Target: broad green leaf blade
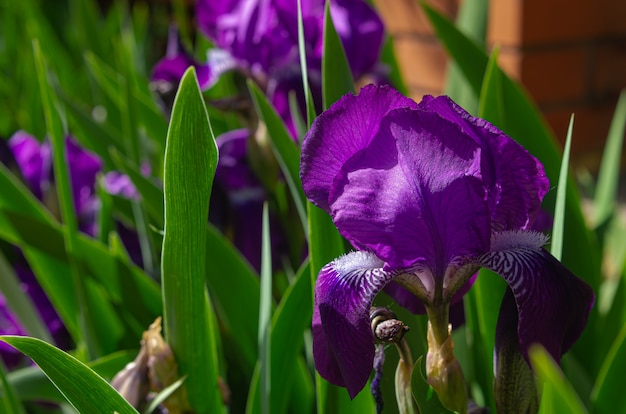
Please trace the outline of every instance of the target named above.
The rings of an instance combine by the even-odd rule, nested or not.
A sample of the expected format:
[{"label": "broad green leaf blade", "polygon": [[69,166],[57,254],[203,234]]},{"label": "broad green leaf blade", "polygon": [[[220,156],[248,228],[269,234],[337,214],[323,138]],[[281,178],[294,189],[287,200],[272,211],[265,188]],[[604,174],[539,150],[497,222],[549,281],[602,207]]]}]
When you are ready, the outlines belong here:
[{"label": "broad green leaf blade", "polygon": [[622,412],[626,412],[626,400],[624,397],[624,389],[623,384],[624,378],[623,367],[626,366],[626,325],[624,325],[603,362],[602,367],[596,379],[591,395],[594,411],[600,414],[606,414]]},{"label": "broad green leaf blade", "polygon": [[587,412],[573,388],[564,376],[558,366],[546,351],[541,346],[535,345],[529,350],[529,355],[533,369],[536,374],[541,397],[539,413],[544,414],[552,413],[557,414],[563,413],[578,414],[583,414]]},{"label": "broad green leaf blade", "polygon": [[[206,280],[212,300],[222,326],[226,334],[237,335],[230,348],[236,347],[237,361],[241,363],[244,372],[251,376],[257,359],[257,339],[259,300],[260,289],[258,275],[237,249],[213,225],[209,224],[206,231],[207,243],[205,257],[208,271]],[[159,229],[163,229],[163,192],[152,181],[141,175],[139,171],[125,158],[120,154],[113,152],[113,159],[122,171],[128,174],[140,193],[150,218]],[[231,287],[237,285],[237,290]],[[231,275],[227,278],[221,276]]]},{"label": "broad green leaf blade", "polygon": [[333,23],[330,11],[330,1],[326,1],[325,7],[322,64],[322,89],[323,105],[324,109],[328,108],[342,96],[350,92],[354,92],[354,82],[349,64],[342,44]]},{"label": "broad green leaf blade", "polygon": [[162,254],[162,288],[166,337],[177,359],[180,375],[188,375],[186,386],[189,401],[195,413],[216,413],[224,411],[218,385],[218,365],[215,338],[211,337],[210,315],[212,311],[208,299],[205,282],[207,270],[204,255],[206,251],[206,230],[211,189],[217,162],[217,149],[195,73],[195,69],[189,67],[182,79],[175,99],[166,145],[164,172],[165,221]]},{"label": "broad green leaf blade", "polygon": [[299,216],[305,230],[307,229],[306,213],[305,208],[306,202],[299,175],[300,151],[291,138],[283,122],[265,96],[254,83],[248,81],[248,86],[258,113],[264,122],[267,128],[272,148],[286,180],[296,207]]},{"label": "broad green leaf blade", "polygon": [[[66,401],[63,396],[38,366],[28,366],[8,373],[8,379],[15,389],[19,399],[23,401],[47,401],[57,403],[61,403]],[[87,365],[102,377],[108,380],[112,379],[116,373],[123,369],[127,363],[131,362],[137,354],[137,350],[131,351],[120,351],[87,363]]]},{"label": "broad green leaf blade", "polygon": [[13,336],[2,336],[0,339],[33,359],[70,403],[81,413],[108,414],[115,412],[122,414],[137,414],[136,410],[115,390],[101,377],[90,368],[68,354],[40,340],[34,338]]},{"label": "broad green leaf blade", "polygon": [[624,89],[620,95],[610,127],[598,175],[597,188],[594,199],[594,205],[595,209],[594,222],[596,226],[603,224],[609,217],[614,210],[620,172],[620,161],[622,154],[622,149],[626,124],[626,89]]},{"label": "broad green leaf blade", "polygon": [[560,260],[562,255],[563,247],[563,240],[565,229],[564,229],[566,205],[566,192],[568,179],[569,165],[569,160],[572,137],[574,121],[574,115],[572,114],[568,128],[564,151],[562,161],[557,188],[557,196],[555,204],[555,209],[550,251],[553,256]]}]

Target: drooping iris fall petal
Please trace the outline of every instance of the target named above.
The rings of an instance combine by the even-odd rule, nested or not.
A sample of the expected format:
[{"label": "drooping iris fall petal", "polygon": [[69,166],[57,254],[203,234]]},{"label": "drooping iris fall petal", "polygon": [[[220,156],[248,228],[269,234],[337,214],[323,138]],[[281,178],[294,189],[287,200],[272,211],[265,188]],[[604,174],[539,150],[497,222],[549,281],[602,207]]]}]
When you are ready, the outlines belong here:
[{"label": "drooping iris fall petal", "polygon": [[[588,285],[574,275],[553,256],[542,247],[546,240],[545,236],[534,232],[505,232],[496,236],[492,244],[492,251],[480,257],[479,261],[481,265],[492,270],[502,276],[509,286],[515,299],[517,318],[517,332],[521,351],[527,360],[531,344],[540,343],[557,362],[567,352],[583,331],[591,308],[594,302],[594,293]],[[514,311],[509,309],[512,303],[508,300],[508,307],[504,305],[500,312],[500,317],[505,318]]]},{"label": "drooping iris fall petal", "polygon": [[385,272],[381,269],[383,262],[371,254],[364,252],[353,252],[337,259],[323,268],[318,277],[315,294],[315,306],[312,325],[313,333],[313,350],[317,369],[324,378],[337,385],[346,387],[352,398],[363,388],[369,377],[374,357],[374,340],[370,325],[369,310],[376,294],[393,278],[392,274]]}]

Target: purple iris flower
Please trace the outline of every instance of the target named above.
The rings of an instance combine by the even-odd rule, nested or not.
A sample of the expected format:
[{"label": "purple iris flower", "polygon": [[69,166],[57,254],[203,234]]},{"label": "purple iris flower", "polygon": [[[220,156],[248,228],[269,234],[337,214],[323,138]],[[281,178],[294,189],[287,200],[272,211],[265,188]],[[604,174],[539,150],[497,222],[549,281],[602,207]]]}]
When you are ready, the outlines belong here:
[{"label": "purple iris flower", "polygon": [[317,118],[302,143],[301,178],[306,195],[315,204],[329,213],[339,231],[357,251],[337,258],[320,271],[316,284],[313,323],[313,350],[317,369],[329,382],[346,387],[352,398],[364,387],[372,370],[375,348],[368,312],[377,293],[389,286],[400,286],[420,300],[430,313],[442,312],[447,326],[447,309],[454,296],[467,287],[467,281],[483,266],[503,276],[509,287],[507,296],[515,300],[504,300],[499,317],[515,322],[520,351],[526,359],[530,344],[539,343],[558,361],[581,334],[594,300],[593,291],[543,248],[548,237],[531,229],[549,185],[542,164],[513,140],[488,122],[471,116],[447,97],[426,97],[418,104],[391,88],[370,86],[362,89],[358,96],[346,95]]},{"label": "purple iris flower", "polygon": [[[74,209],[77,215],[80,230],[92,237],[95,233],[95,215],[99,205],[95,192],[96,177],[102,167],[102,162],[97,156],[81,148],[69,135],[66,139],[66,154],[70,172],[70,178],[74,201]],[[52,149],[49,141],[40,142],[34,137],[23,131],[18,131],[10,139],[8,143],[18,166],[26,183],[35,196],[55,212],[56,204],[50,199],[56,197],[52,188],[53,183],[52,164]]]},{"label": "purple iris flower", "polygon": [[[201,88],[209,89],[224,72],[235,70],[252,79],[264,90],[294,135],[295,131],[289,105],[289,93],[295,93],[300,105],[304,107],[304,100],[298,48],[297,2],[289,0],[226,0],[222,1],[200,0],[195,3],[198,29],[215,44],[215,48],[208,50],[206,63],[196,61],[184,50],[175,32],[171,32],[166,57],[156,64],[151,80],[173,84],[178,82],[188,66],[196,67]],[[384,37],[384,27],[376,12],[363,0],[338,0],[331,2],[330,9],[336,29],[345,49],[354,78],[358,79],[367,74],[380,71],[377,65]],[[324,0],[303,0],[302,4],[308,72],[314,98],[321,96],[321,65],[323,41]]]},{"label": "purple iris flower", "polygon": [[[7,148],[10,152],[7,157],[11,164],[15,164],[26,184],[33,194],[53,212],[58,212],[52,165],[52,148],[49,141],[40,142],[33,136],[23,131],[18,131],[7,141]],[[74,208],[78,221],[80,231],[90,236],[94,236],[96,232],[96,214],[100,204],[96,194],[96,179],[102,168],[102,162],[98,156],[85,150],[78,145],[73,138],[68,136],[65,141],[67,158],[74,201]],[[23,256],[16,250],[16,256],[12,262],[15,271],[21,282],[22,287],[36,305],[40,315],[58,346],[67,349],[71,346],[71,341],[68,333],[57,313],[45,294]],[[136,190],[127,176],[114,172],[110,172],[104,177],[103,184],[110,193],[132,198],[138,198]],[[23,328],[4,302],[4,298],[0,294],[0,334],[24,334]],[[137,248],[130,248],[136,243],[137,235],[120,226],[122,238],[132,257],[136,257]],[[16,353],[14,349],[6,350],[3,346],[1,355],[11,368],[23,360],[20,354]]]}]

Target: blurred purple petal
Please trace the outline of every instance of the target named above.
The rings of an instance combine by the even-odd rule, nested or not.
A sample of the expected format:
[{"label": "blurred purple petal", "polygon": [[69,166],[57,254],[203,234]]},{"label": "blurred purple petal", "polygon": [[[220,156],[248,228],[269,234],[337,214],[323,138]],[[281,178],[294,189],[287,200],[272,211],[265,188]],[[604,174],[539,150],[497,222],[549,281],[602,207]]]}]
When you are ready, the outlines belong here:
[{"label": "blurred purple petal", "polygon": [[138,200],[140,196],[130,177],[125,174],[115,171],[110,171],[104,175],[101,182],[103,187],[109,194],[123,197],[124,198],[132,200]]},{"label": "blurred purple petal", "polygon": [[350,0],[338,0],[330,2],[331,14],[335,28],[343,44],[354,78],[357,79],[374,69],[379,59],[383,41],[384,26],[380,18],[371,6],[365,2]]},{"label": "blurred purple petal", "polygon": [[17,131],[10,139],[8,143],[17,164],[26,183],[36,197],[41,199],[45,190],[49,186],[51,162],[50,153],[49,149],[42,149],[42,144],[34,137],[23,131]]}]

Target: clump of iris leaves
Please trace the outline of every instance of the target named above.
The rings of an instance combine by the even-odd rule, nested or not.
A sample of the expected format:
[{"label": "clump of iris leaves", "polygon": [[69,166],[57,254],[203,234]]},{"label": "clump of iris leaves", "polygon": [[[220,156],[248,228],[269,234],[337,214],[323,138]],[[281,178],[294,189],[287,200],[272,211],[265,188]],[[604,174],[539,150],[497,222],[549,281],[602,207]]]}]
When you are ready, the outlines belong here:
[{"label": "clump of iris leaves", "polygon": [[[159,316],[164,314],[165,337],[175,351],[179,370],[192,413],[240,412],[375,413],[375,401],[366,389],[350,401],[346,391],[322,380],[312,366],[310,327],[315,277],[322,266],[346,251],[326,213],[306,204],[298,187],[285,191],[299,206],[310,247],[302,266],[272,276],[269,219],[264,219],[261,272],[255,271],[219,231],[201,219],[211,190],[211,174],[193,174],[216,166],[216,146],[199,138],[218,135],[236,127],[236,120],[204,103],[229,94],[229,77],[202,94],[191,71],[182,80],[169,126],[149,93],[146,62],[153,53],[146,6],[139,2],[133,7],[117,2],[102,16],[95,1],[69,0],[57,9],[34,0],[0,4],[0,114],[0,134],[8,136],[19,128],[49,139],[60,149],[66,128],[105,161],[105,166],[128,174],[141,197],[138,202],[110,196],[101,206],[101,217],[121,217],[149,241],[155,257],[146,256],[144,269],[131,264],[115,231],[94,240],[81,235],[71,217],[66,174],[56,177],[62,221],[47,213],[10,170],[0,168],[0,253],[13,245],[21,248],[72,335],[76,348],[64,352],[39,339],[51,338],[39,322],[25,323],[29,337],[3,337],[5,341],[33,359],[37,364],[0,372],[0,412],[66,412],[73,408],[84,413],[136,412],[107,382],[137,355],[142,333]],[[529,356],[542,397],[539,412],[596,413],[626,412],[621,369],[626,359],[625,229],[616,212],[619,165],[626,113],[625,98],[617,106],[597,181],[582,180],[583,188],[592,201],[591,212],[583,216],[581,196],[568,171],[568,145],[576,136],[575,123],[568,136],[564,154],[526,93],[496,66],[496,53],[489,57],[480,41],[470,39],[436,11],[424,6],[437,35],[456,63],[449,75],[446,93],[475,115],[488,120],[516,139],[543,163],[553,187],[542,206],[555,217],[550,240],[551,253],[594,288],[597,297],[586,330],[558,367],[541,348]],[[493,377],[493,335],[504,284],[498,277],[484,271],[464,299],[466,323],[453,333],[456,355],[462,365],[472,401],[495,412]],[[249,83],[256,111],[267,127],[273,154],[288,183],[298,185],[299,147],[286,137],[286,129],[261,91]],[[393,308],[412,331],[406,336],[417,361],[412,380],[413,394],[423,413],[444,412],[423,378],[427,319]],[[325,107],[355,88],[342,75],[343,50],[329,40],[324,46],[325,57],[336,66],[322,74]],[[393,381],[396,358],[389,352],[383,383],[386,413],[397,411]],[[146,144],[153,149],[149,172],[172,189],[167,195],[139,170],[137,150]],[[20,295],[8,289],[17,276],[0,256],[2,293],[18,301]],[[184,41],[189,32],[182,1],[174,1],[174,12]],[[466,1],[461,16],[487,16],[484,2]],[[465,32],[480,40],[485,18],[463,22]],[[27,306],[14,310],[22,321],[33,320],[35,311]],[[224,405],[223,380],[227,379],[231,405]],[[110,116],[101,124],[92,115],[103,110]],[[164,228],[169,237],[158,260]],[[392,53],[383,54],[388,64],[394,67]]]}]

